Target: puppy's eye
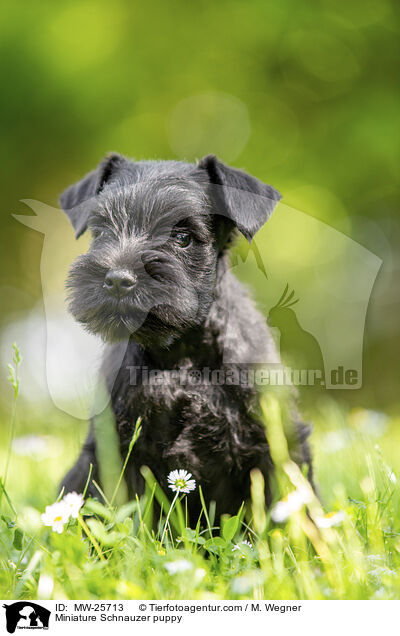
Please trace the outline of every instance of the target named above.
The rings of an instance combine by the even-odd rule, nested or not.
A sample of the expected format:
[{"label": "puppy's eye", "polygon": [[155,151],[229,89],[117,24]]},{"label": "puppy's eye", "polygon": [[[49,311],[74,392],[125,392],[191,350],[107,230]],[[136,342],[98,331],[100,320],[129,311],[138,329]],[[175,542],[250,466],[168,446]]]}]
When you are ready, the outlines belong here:
[{"label": "puppy's eye", "polygon": [[97,239],[101,237],[105,231],[97,229],[92,229],[91,232],[93,239]]},{"label": "puppy's eye", "polygon": [[180,232],[176,232],[174,235],[174,239],[177,244],[182,248],[185,248],[189,246],[192,240],[191,236],[189,232],[181,231]]}]

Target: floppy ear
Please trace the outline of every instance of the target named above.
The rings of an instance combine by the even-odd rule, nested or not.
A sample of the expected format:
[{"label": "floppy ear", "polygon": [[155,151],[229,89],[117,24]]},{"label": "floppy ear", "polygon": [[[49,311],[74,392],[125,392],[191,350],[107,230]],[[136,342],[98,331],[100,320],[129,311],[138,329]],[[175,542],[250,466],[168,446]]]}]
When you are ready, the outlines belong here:
[{"label": "floppy ear", "polygon": [[216,208],[217,213],[230,219],[242,234],[250,241],[268,219],[281,196],[275,189],[252,176],[240,170],[232,168],[219,161],[215,155],[208,155],[201,160],[197,166],[207,172],[210,184],[211,197]]},{"label": "floppy ear", "polygon": [[104,185],[111,179],[112,175],[125,160],[118,154],[114,153],[104,158],[97,168],[88,174],[81,180],[68,188],[61,195],[59,199],[62,208],[70,220],[76,234],[76,238],[82,235],[87,228],[88,218],[91,210],[89,205],[85,205],[86,202],[100,193]]}]

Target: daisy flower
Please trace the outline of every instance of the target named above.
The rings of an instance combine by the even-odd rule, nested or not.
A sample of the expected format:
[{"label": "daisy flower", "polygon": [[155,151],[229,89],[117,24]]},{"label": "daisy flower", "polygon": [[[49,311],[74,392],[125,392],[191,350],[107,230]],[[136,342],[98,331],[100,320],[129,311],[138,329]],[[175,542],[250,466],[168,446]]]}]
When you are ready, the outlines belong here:
[{"label": "daisy flower", "polygon": [[44,525],[51,526],[53,531],[61,534],[65,525],[71,517],[75,519],[78,518],[80,508],[81,508],[84,502],[82,494],[77,494],[76,492],[72,492],[65,495],[62,500],[46,507],[45,512],[41,515],[41,519]]},{"label": "daisy flower", "polygon": [[45,512],[41,516],[42,521],[45,526],[51,526],[53,531],[57,532],[58,534],[62,533],[64,528],[64,524],[67,523],[70,517],[70,508],[64,501],[60,501],[46,507]]},{"label": "daisy flower", "polygon": [[17,437],[12,441],[12,448],[15,453],[22,456],[26,456],[37,457],[46,456],[47,444],[43,436],[33,435],[29,435],[25,436]]},{"label": "daisy flower", "polygon": [[241,546],[245,545],[251,548],[252,549],[253,547],[249,540],[244,540],[239,543],[240,544],[235,544],[233,548],[232,547],[232,551],[241,550]]},{"label": "daisy flower", "polygon": [[345,514],[342,510],[338,512],[331,512],[321,517],[316,518],[315,521],[316,525],[320,528],[328,528],[339,525],[345,519]]},{"label": "daisy flower", "polygon": [[165,563],[164,566],[167,570],[170,575],[173,575],[191,570],[193,568],[193,564],[189,561],[185,559],[179,559],[174,561]]},{"label": "daisy flower", "polygon": [[167,529],[170,516],[172,510],[180,493],[188,493],[196,488],[196,481],[192,478],[192,474],[183,469],[178,469],[170,472],[167,478],[169,487],[176,493],[170,507],[167,515],[161,540],[161,546],[162,546],[165,535]]},{"label": "daisy flower", "polygon": [[196,482],[193,478],[191,480],[192,474],[183,469],[171,471],[168,476],[168,484],[171,489],[175,492],[188,493],[196,488]]},{"label": "daisy flower", "polygon": [[50,599],[54,588],[54,582],[53,577],[47,574],[43,573],[40,576],[38,584],[38,588],[37,592],[40,599]]},{"label": "daisy flower", "polygon": [[80,508],[83,506],[84,500],[82,494],[78,494],[74,491],[66,494],[63,498],[63,501],[68,508],[70,512],[70,516],[75,519],[78,517]]},{"label": "daisy flower", "polygon": [[284,498],[276,503],[271,512],[271,519],[276,523],[280,523],[286,521],[293,513],[298,511],[306,504],[310,502],[311,496],[309,492],[306,488],[300,488],[291,492]]}]

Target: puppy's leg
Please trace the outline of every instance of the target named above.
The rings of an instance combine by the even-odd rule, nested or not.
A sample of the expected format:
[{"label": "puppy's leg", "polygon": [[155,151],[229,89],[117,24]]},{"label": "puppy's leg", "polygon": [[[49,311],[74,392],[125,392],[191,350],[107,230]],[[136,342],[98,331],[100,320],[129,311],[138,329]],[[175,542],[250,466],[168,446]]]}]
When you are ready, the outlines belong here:
[{"label": "puppy's leg", "polygon": [[312,424],[304,422],[302,413],[298,407],[298,391],[292,388],[288,391],[286,390],[279,392],[278,397],[281,413],[283,430],[286,438],[290,458],[303,470],[313,489],[315,489],[312,461],[312,455],[309,441],[309,437],[312,431]]},{"label": "puppy's leg", "polygon": [[[99,475],[97,459],[94,429],[93,422],[91,422],[90,429],[79,456],[75,464],[68,472],[61,481],[59,491],[63,486],[65,489],[65,493],[74,491],[78,493],[82,493],[86,484],[90,469],[92,463],[92,469],[91,480],[93,479],[99,483]],[[90,481],[86,494],[93,496],[99,496],[99,493]]]},{"label": "puppy's leg", "polygon": [[309,441],[309,437],[312,430],[312,426],[299,420],[293,421],[291,434],[287,436],[289,454],[291,458],[301,469],[305,469],[306,476],[314,491],[317,492],[314,478],[312,460],[312,455]]}]

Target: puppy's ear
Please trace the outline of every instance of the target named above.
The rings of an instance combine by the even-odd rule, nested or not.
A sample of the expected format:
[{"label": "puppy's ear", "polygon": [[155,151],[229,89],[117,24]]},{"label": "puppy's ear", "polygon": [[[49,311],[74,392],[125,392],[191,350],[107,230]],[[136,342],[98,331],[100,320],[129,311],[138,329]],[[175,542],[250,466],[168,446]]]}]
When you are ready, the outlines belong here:
[{"label": "puppy's ear", "polygon": [[83,234],[87,228],[88,218],[91,210],[89,205],[85,205],[86,202],[100,193],[105,184],[110,180],[113,174],[125,160],[125,159],[118,154],[111,154],[103,159],[97,168],[88,174],[81,180],[68,188],[61,195],[59,199],[62,208],[68,216],[75,231],[77,239]]},{"label": "puppy's ear", "polygon": [[275,189],[252,176],[240,170],[232,168],[219,161],[215,155],[208,155],[201,160],[197,167],[207,172],[210,184],[211,197],[217,213],[229,218],[240,232],[250,241],[268,219],[281,196]]}]

